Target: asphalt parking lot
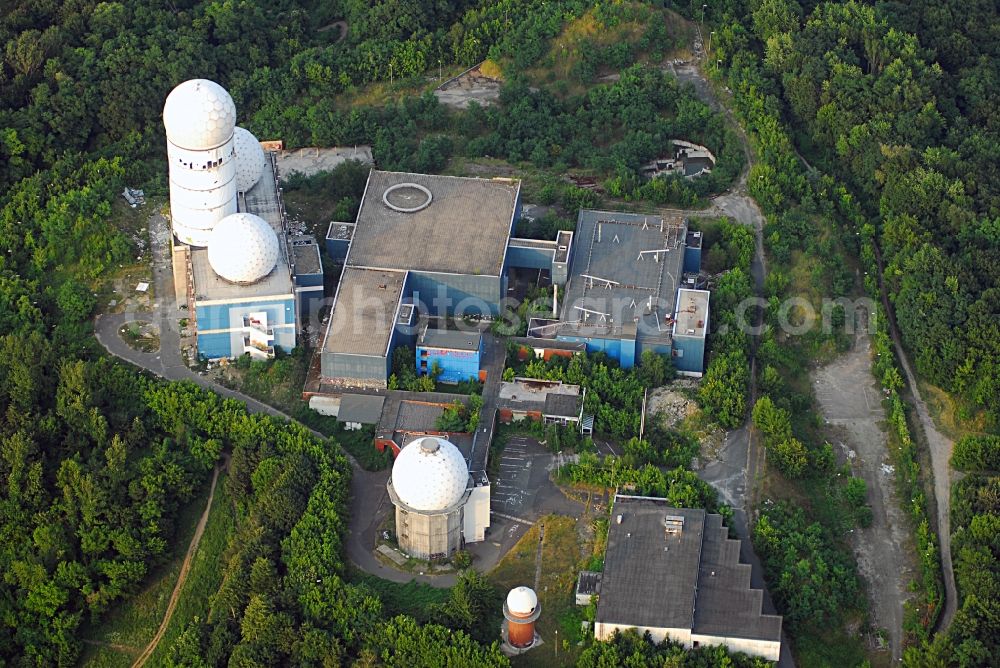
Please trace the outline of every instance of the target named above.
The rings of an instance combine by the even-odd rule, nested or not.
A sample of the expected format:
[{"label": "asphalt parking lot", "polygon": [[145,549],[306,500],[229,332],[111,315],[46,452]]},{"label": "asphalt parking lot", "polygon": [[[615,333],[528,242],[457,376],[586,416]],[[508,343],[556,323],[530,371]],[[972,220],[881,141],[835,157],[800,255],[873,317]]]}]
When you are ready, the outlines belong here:
[{"label": "asphalt parking lot", "polygon": [[493,510],[513,516],[520,516],[531,509],[538,484],[532,485],[533,473],[540,473],[542,477],[548,476],[544,466],[550,454],[534,439],[523,436],[512,436],[502,451],[498,475],[494,485],[493,502]]}]

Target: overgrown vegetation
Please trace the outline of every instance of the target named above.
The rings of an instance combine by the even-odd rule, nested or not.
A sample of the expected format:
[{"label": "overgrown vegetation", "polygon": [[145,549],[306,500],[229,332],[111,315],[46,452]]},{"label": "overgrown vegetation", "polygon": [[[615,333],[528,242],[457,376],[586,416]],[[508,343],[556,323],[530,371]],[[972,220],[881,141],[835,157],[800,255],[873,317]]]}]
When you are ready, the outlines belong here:
[{"label": "overgrown vegetation", "polygon": [[537,357],[526,362],[519,360],[516,347],[512,346],[508,352],[508,360],[516,376],[559,381],[580,386],[587,389],[583,412],[595,416],[595,430],[623,438],[638,435],[640,423],[644,390],[663,384],[673,373],[673,366],[668,359],[651,351],[644,352],[638,366],[625,370],[603,353],[580,353],[570,357],[554,356],[546,361]]},{"label": "overgrown vegetation", "polygon": [[711,344],[711,353],[698,393],[699,402],[708,415],[725,428],[734,428],[742,423],[746,414],[750,379],[750,342],[747,334],[751,313],[741,304],[754,295],[751,273],[751,264],[754,252],[754,233],[748,228],[723,219],[713,226],[713,235],[717,240],[712,244],[705,243],[703,250],[709,267],[721,265],[726,270],[715,281],[712,287]]}]

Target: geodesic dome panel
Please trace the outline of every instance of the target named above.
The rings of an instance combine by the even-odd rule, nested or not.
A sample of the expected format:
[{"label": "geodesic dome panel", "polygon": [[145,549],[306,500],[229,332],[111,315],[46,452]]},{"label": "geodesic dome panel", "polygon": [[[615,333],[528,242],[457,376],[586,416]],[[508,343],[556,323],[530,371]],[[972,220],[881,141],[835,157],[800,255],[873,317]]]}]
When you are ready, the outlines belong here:
[{"label": "geodesic dome panel", "polygon": [[236,120],[236,111],[234,103],[228,92],[217,83],[204,79],[194,79],[182,83],[173,89],[166,99],[163,111],[163,120],[168,140],[173,144],[189,150],[206,150],[220,146],[232,137]]},{"label": "geodesic dome panel", "polygon": [[445,439],[434,437],[424,437],[414,441],[402,448],[394,463],[392,470],[392,485],[400,500],[415,511],[440,511],[451,507],[460,501],[468,486],[468,468],[463,456],[456,446]]},{"label": "geodesic dome panel", "polygon": [[247,213],[236,213],[222,219],[214,228],[208,241],[208,257],[210,265],[217,275],[230,282],[243,284],[255,282],[266,276],[275,268],[279,255],[279,241],[273,228],[263,219],[255,215]]},{"label": "geodesic dome panel", "polygon": [[537,596],[531,588],[524,586],[518,586],[510,591],[506,599],[507,608],[515,615],[524,616],[528,616],[537,608],[538,602]]},{"label": "geodesic dome panel", "polygon": [[241,127],[236,127],[234,131],[234,139],[236,159],[236,169],[237,191],[246,192],[252,188],[262,176],[266,161],[264,151],[256,137],[247,130]]}]

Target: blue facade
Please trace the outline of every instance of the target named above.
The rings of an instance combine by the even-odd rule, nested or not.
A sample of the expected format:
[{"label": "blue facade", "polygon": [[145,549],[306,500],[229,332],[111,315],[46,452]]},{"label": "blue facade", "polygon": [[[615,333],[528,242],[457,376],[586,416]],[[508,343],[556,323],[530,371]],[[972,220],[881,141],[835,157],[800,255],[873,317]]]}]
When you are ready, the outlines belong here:
[{"label": "blue facade", "polygon": [[675,368],[679,371],[700,374],[704,371],[705,337],[691,337],[679,335],[675,335],[673,342],[673,361]]},{"label": "blue facade", "polygon": [[507,261],[508,267],[529,269],[546,270],[551,270],[552,265],[555,253],[555,245],[550,249],[521,247],[517,246],[510,246],[508,250]]},{"label": "blue facade", "polygon": [[214,333],[210,334],[200,334],[197,339],[199,355],[209,359],[213,359],[233,356],[232,350],[231,335],[228,333]]},{"label": "blue facade", "polygon": [[289,353],[296,346],[296,318],[294,297],[289,295],[283,298],[277,296],[273,301],[196,304],[196,313],[198,332],[198,354],[210,359],[222,357],[235,357],[244,354],[243,338],[244,334],[243,318],[251,313],[266,312],[268,325],[273,329],[273,345]]},{"label": "blue facade", "polygon": [[334,260],[341,263],[346,259],[350,241],[346,239],[342,239],[326,238],[326,247],[327,255]]},{"label": "blue facade", "polygon": [[459,313],[463,315],[497,315],[499,311],[499,303],[504,294],[505,278],[482,275],[467,275],[421,272],[410,270],[407,290],[403,296],[411,296],[415,302],[420,303],[421,311],[436,316],[441,316]]},{"label": "blue facade", "polygon": [[582,342],[586,344],[588,354],[602,352],[618,362],[621,367],[626,369],[631,368],[635,365],[636,357],[636,339],[622,338],[604,338],[571,336],[559,334],[556,340],[570,342]]},{"label": "blue facade", "polygon": [[685,246],[683,265],[683,273],[697,273],[700,271],[701,263],[701,248],[699,247]]},{"label": "blue facade", "polygon": [[296,289],[296,295],[299,305],[299,318],[302,323],[307,323],[311,317],[317,316],[323,305],[324,293],[321,285],[320,287],[309,289]]},{"label": "blue facade", "polygon": [[641,358],[641,354],[648,351],[663,355],[670,355],[672,352],[672,346],[668,343],[654,343],[640,340],[637,350],[637,356]]},{"label": "blue facade", "polygon": [[430,373],[436,363],[442,370],[439,380],[445,382],[458,382],[468,380],[478,380],[482,350],[482,344],[480,340],[480,347],[476,350],[459,350],[417,345],[416,350],[416,367],[418,375],[425,375]]},{"label": "blue facade", "polygon": [[295,282],[297,286],[306,287],[322,287],[324,284],[324,276],[322,272],[315,273],[304,273],[295,275]]}]

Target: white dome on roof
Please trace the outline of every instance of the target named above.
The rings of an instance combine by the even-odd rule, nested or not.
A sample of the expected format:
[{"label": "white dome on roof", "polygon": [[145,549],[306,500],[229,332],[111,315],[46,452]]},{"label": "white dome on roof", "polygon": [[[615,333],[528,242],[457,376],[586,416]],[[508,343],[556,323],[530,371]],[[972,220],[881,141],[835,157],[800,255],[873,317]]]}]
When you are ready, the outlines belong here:
[{"label": "white dome on roof", "polygon": [[538,604],[537,596],[531,588],[524,586],[518,586],[510,591],[506,599],[507,608],[513,614],[519,616],[527,616],[533,613]]},{"label": "white dome on roof", "polygon": [[417,511],[437,511],[449,508],[459,502],[467,489],[468,477],[468,468],[464,457],[455,445],[445,439],[434,437],[423,437],[403,447],[393,465],[391,483],[401,502]]},{"label": "white dome on roof", "polygon": [[266,276],[275,268],[279,255],[279,242],[274,229],[263,219],[250,213],[236,213],[223,218],[214,228],[209,238],[208,247],[208,259],[213,270],[222,278],[235,283],[252,283]]},{"label": "white dome on roof", "polygon": [[226,90],[217,83],[204,79],[193,79],[182,83],[173,89],[166,99],[163,111],[163,120],[168,140],[175,145],[188,150],[205,150],[220,146],[229,140],[233,135],[236,119],[236,110],[233,100]]},{"label": "white dome on roof", "polygon": [[236,170],[237,190],[245,192],[254,186],[261,177],[265,166],[265,154],[257,138],[247,130],[241,127],[235,127],[234,134],[234,141],[236,157]]}]

